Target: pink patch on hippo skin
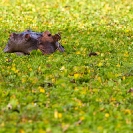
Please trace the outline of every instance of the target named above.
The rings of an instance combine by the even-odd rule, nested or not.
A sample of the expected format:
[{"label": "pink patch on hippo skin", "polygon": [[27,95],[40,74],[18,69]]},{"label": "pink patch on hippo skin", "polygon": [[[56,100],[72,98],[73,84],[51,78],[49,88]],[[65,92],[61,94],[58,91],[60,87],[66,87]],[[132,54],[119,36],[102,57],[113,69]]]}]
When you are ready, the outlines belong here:
[{"label": "pink patch on hippo skin", "polygon": [[13,33],[11,34],[10,35],[9,37],[11,37],[9,38],[13,37]]}]

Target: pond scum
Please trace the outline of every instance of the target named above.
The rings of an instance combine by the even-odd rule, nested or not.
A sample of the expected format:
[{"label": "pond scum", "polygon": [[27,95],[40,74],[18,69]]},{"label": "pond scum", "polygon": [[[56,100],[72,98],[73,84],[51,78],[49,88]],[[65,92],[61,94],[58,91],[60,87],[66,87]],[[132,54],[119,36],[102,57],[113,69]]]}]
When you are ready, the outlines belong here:
[{"label": "pond scum", "polygon": [[[64,132],[69,133],[133,133],[133,90],[132,92],[133,85],[133,51],[133,27],[132,10],[133,0],[94,0],[82,0],[84,1],[76,0],[52,0],[48,1],[44,0],[17,0],[13,1],[5,0],[1,0],[0,7],[0,92],[0,133],[32,133],[60,133]],[[3,50],[7,43],[9,37],[12,32],[21,32],[27,29],[31,29],[34,31],[42,32],[48,30],[53,33],[61,33],[62,39],[60,43],[65,47],[65,52],[61,53],[57,51],[55,53],[43,56],[39,51],[33,51],[30,55],[24,56],[18,56],[13,53],[4,53]],[[90,56],[91,52],[96,54],[98,56]]]}]

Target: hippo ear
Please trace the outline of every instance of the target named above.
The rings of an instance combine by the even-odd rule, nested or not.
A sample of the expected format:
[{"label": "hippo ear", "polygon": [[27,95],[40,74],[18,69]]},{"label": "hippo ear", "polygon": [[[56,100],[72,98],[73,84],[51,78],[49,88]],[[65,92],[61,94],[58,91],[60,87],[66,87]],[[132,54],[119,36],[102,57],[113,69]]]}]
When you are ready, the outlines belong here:
[{"label": "hippo ear", "polygon": [[58,35],[60,41],[61,39],[61,33],[60,32],[56,35]]},{"label": "hippo ear", "polygon": [[16,33],[11,33],[9,36],[10,39],[15,39],[17,35]]},{"label": "hippo ear", "polygon": [[17,33],[12,33],[8,36],[11,38],[15,36],[16,34]]},{"label": "hippo ear", "polygon": [[57,42],[60,40],[61,40],[61,36],[58,32],[58,34],[55,34],[53,37],[54,41]]},{"label": "hippo ear", "polygon": [[58,33],[54,35],[58,36],[58,40],[61,40],[61,35],[62,34]]},{"label": "hippo ear", "polygon": [[26,34],[25,37],[25,39],[26,41],[30,39],[30,34]]}]

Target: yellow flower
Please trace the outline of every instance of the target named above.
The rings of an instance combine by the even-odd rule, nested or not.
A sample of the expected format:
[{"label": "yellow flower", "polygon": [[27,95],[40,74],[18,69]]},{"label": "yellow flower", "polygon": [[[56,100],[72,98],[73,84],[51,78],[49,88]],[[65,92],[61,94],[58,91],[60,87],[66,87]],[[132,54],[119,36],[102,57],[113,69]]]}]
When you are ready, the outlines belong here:
[{"label": "yellow flower", "polygon": [[75,79],[79,78],[81,75],[82,74],[75,73],[74,76]]},{"label": "yellow flower", "polygon": [[39,86],[38,88],[41,93],[45,93],[45,89],[44,88]]},{"label": "yellow flower", "polygon": [[76,52],[77,55],[82,53],[79,51]]},{"label": "yellow flower", "polygon": [[105,116],[107,119],[109,117],[109,113],[106,113]]},{"label": "yellow flower", "polygon": [[110,99],[111,102],[113,102],[117,100],[113,97],[111,98]]},{"label": "yellow flower", "polygon": [[20,133],[24,133],[26,132],[22,129],[18,132]]},{"label": "yellow flower", "polygon": [[104,57],[104,53],[101,53],[101,57]]},{"label": "yellow flower", "polygon": [[97,80],[101,83],[102,82],[101,77],[97,77]]},{"label": "yellow flower", "polygon": [[61,71],[65,70],[65,67],[63,65],[60,69]]},{"label": "yellow flower", "polygon": [[5,126],[5,123],[3,121],[0,126],[3,127]]},{"label": "yellow flower", "polygon": [[125,80],[125,76],[123,76],[122,79]]},{"label": "yellow flower", "polygon": [[32,71],[32,68],[29,68],[29,71]]},{"label": "yellow flower", "polygon": [[18,73],[18,71],[14,65],[11,69],[13,71],[15,72],[13,73]]},{"label": "yellow flower", "polygon": [[54,78],[52,78],[52,83],[55,83],[56,79]]},{"label": "yellow flower", "polygon": [[115,65],[118,67],[120,67],[120,64]]},{"label": "yellow flower", "polygon": [[26,79],[24,78],[22,78],[22,83],[25,83],[26,81]]},{"label": "yellow flower", "polygon": [[124,55],[125,57],[129,57],[129,53],[127,52],[125,52]]},{"label": "yellow flower", "polygon": [[132,111],[129,109],[127,109],[123,112],[125,112],[125,114],[132,114]]},{"label": "yellow flower", "polygon": [[62,118],[62,113],[58,113],[58,118]]},{"label": "yellow flower", "polygon": [[103,66],[103,63],[101,62],[99,63],[98,64],[99,67]]},{"label": "yellow flower", "polygon": [[62,118],[62,113],[59,113],[56,109],[54,112],[54,118],[58,119],[59,117],[59,119]]},{"label": "yellow flower", "polygon": [[103,127],[102,126],[98,126],[98,130],[101,130],[99,131],[103,130]]},{"label": "yellow flower", "polygon": [[57,120],[58,116],[58,111],[56,109],[54,112],[54,118],[56,118]]},{"label": "yellow flower", "polygon": [[84,115],[83,117],[82,115],[80,118],[81,121],[85,119]]}]

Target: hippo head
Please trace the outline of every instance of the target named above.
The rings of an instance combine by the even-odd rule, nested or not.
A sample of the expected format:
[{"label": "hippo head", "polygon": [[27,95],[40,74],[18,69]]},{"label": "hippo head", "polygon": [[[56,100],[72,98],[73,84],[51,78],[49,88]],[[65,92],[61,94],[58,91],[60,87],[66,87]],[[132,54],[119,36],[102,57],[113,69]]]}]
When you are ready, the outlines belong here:
[{"label": "hippo head", "polygon": [[43,54],[49,54],[54,52],[58,49],[60,52],[64,52],[64,49],[62,45],[58,42],[61,38],[61,35],[59,34],[52,35],[49,31],[45,31],[45,33],[44,31],[42,35],[39,39],[38,44],[38,49],[40,49],[41,50]]},{"label": "hippo head", "polygon": [[25,31],[21,33],[13,33],[11,34],[7,44],[4,50],[4,52],[10,53],[17,52],[21,52],[25,54],[29,54],[32,50],[36,50],[37,49],[37,45],[38,39],[41,35],[41,33],[31,32],[33,31],[28,30],[26,31]]},{"label": "hippo head", "polygon": [[22,33],[24,33],[28,34],[26,33],[30,34],[31,37],[38,40],[38,38],[42,36],[42,33],[38,32],[35,32],[31,30],[27,30]]}]

